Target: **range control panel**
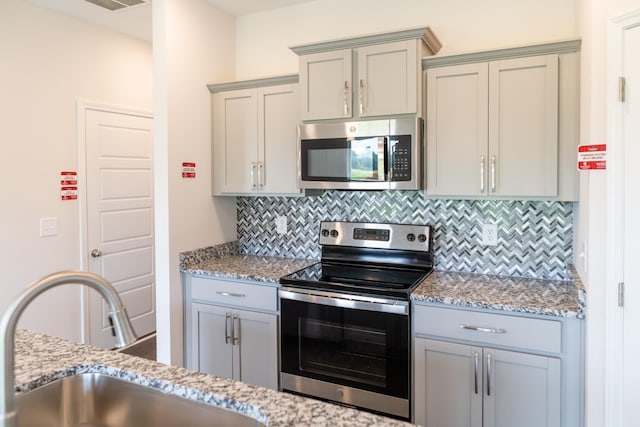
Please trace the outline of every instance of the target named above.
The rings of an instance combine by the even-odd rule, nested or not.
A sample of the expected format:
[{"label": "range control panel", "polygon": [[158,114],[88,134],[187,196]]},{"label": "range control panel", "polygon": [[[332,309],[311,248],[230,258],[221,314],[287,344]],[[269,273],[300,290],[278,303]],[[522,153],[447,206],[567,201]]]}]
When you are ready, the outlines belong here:
[{"label": "range control panel", "polygon": [[424,251],[432,251],[431,226],[425,225],[345,222],[341,221],[323,221],[320,225],[319,241],[321,245],[349,246],[358,247]]}]

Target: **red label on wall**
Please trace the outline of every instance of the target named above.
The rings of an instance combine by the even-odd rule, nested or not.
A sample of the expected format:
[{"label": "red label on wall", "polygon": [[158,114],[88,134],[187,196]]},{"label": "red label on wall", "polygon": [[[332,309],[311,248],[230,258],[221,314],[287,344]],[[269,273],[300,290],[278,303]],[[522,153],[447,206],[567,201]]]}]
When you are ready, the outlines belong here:
[{"label": "red label on wall", "polygon": [[580,145],[578,148],[578,170],[606,170],[606,144],[593,144],[591,145]]},{"label": "red label on wall", "polygon": [[60,174],[60,184],[63,185],[77,185],[77,172],[73,171],[61,171]]},{"label": "red label on wall", "polygon": [[194,162],[183,162],[182,165],[182,175],[181,173],[182,178],[195,178],[196,176],[196,163]]},{"label": "red label on wall", "polygon": [[78,197],[78,187],[74,186],[62,186],[61,189],[61,200],[76,200]]},{"label": "red label on wall", "polygon": [[76,200],[78,197],[78,188],[77,186],[78,182],[77,171],[60,171],[60,188],[61,200]]}]

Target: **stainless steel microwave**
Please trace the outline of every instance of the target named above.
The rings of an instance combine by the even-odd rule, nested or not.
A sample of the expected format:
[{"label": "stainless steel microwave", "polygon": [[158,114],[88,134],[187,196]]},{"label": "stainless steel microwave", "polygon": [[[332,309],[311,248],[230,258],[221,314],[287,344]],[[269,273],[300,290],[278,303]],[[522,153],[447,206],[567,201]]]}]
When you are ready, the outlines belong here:
[{"label": "stainless steel microwave", "polygon": [[422,178],[422,162],[423,120],[419,118],[403,118],[369,121],[304,124],[299,126],[298,175],[299,187],[305,189],[389,190],[417,190],[421,188]]}]

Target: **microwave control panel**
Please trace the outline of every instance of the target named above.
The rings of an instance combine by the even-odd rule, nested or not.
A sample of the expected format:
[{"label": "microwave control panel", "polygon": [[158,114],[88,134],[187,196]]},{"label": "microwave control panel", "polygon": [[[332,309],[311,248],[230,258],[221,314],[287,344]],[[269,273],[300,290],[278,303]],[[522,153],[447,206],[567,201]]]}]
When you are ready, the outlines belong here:
[{"label": "microwave control panel", "polygon": [[391,143],[392,151],[392,157],[391,168],[392,172],[391,181],[411,181],[411,143],[410,136],[399,136],[398,139],[393,139],[397,137],[392,137]]}]

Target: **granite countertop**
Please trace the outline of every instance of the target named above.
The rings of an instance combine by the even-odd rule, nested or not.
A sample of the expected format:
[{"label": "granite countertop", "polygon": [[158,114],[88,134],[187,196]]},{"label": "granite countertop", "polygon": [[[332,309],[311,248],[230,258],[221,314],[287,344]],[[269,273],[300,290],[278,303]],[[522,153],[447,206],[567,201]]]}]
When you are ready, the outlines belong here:
[{"label": "granite countertop", "polygon": [[271,426],[391,426],[409,426],[410,424],[376,415],[319,401],[191,371],[116,352],[103,350],[91,346],[78,344],[30,331],[18,330],[16,334],[16,384],[18,392],[24,392],[66,376],[83,373],[102,373],[161,390],[166,393],[178,395],[245,414]]},{"label": "granite countertop", "polygon": [[285,258],[244,255],[226,255],[221,257],[209,259],[192,264],[186,265],[181,271],[188,274],[193,274],[206,275],[217,278],[238,279],[243,279],[275,284],[279,283],[279,278],[317,262],[318,260]]},{"label": "granite countertop", "polygon": [[[436,303],[464,307],[491,309],[548,316],[585,318],[586,292],[582,282],[574,269],[570,268],[573,278],[565,281],[522,278],[442,271],[434,271],[425,279],[411,295],[412,302]],[[276,285],[281,277],[317,262],[317,260],[238,255],[231,253],[218,253],[213,257],[207,256],[203,260],[199,252],[190,263],[185,263],[180,271],[189,274],[207,275],[219,278],[252,280]]]},{"label": "granite countertop", "polygon": [[434,271],[425,279],[411,295],[411,299],[416,302],[427,302],[454,305],[458,306],[500,310],[541,315],[584,318],[586,293],[581,281],[575,273],[573,280],[559,281],[532,279],[441,271]]}]

